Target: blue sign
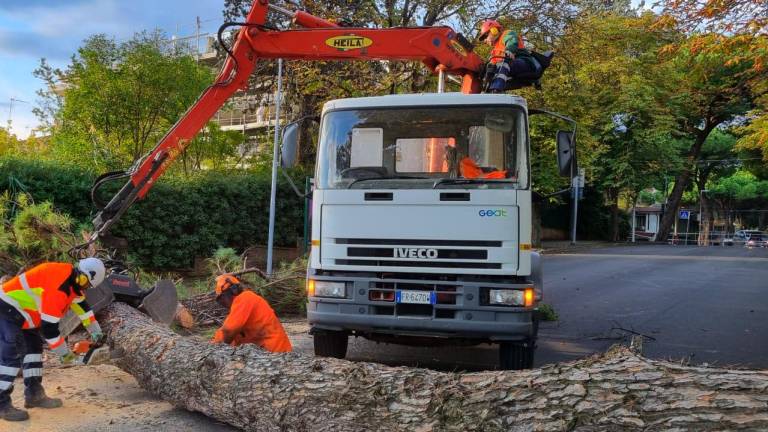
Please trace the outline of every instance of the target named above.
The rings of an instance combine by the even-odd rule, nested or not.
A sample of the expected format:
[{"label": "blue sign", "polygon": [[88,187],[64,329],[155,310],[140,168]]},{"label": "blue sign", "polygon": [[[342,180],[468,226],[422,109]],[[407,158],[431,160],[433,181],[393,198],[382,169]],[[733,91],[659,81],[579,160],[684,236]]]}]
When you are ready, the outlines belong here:
[{"label": "blue sign", "polygon": [[680,210],[679,213],[679,218],[685,220],[689,219],[690,217],[690,211],[688,210]]}]

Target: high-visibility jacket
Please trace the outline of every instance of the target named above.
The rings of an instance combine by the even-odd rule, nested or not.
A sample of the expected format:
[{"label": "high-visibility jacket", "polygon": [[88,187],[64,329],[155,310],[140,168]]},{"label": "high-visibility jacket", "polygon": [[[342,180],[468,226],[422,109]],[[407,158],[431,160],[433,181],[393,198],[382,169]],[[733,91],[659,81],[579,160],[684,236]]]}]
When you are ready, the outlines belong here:
[{"label": "high-visibility jacket", "polygon": [[58,354],[69,352],[68,348],[60,334],[58,323],[70,308],[78,315],[86,328],[96,321],[94,316],[75,280],[77,274],[73,266],[67,263],[43,263],[11,279],[2,285],[0,292],[0,300],[11,306],[20,314],[24,321],[22,329],[29,329],[40,328],[43,336],[51,349]]},{"label": "high-visibility jacket", "polygon": [[213,342],[223,342],[228,339],[233,347],[246,343],[256,344],[271,352],[290,352],[292,348],[290,341],[273,310],[265,299],[252,291],[246,290],[234,298],[230,311],[222,326],[214,335]]},{"label": "high-visibility jacket", "polygon": [[470,179],[478,178],[493,179],[506,179],[507,170],[497,170],[486,173],[469,157],[464,157],[460,162],[461,175],[465,178]]},{"label": "high-visibility jacket", "polygon": [[524,40],[515,32],[511,30],[506,30],[500,35],[491,51],[490,63],[496,64],[504,60],[507,51],[512,52],[515,56],[520,57],[530,56],[530,54],[525,47]]}]

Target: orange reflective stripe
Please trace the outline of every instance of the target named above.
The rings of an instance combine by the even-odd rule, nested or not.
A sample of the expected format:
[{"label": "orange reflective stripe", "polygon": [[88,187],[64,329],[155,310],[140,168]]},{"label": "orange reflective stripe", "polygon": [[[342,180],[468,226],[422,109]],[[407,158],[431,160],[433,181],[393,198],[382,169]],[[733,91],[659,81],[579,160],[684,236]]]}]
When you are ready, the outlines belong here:
[{"label": "orange reflective stripe", "polygon": [[46,343],[49,345],[50,349],[54,350],[55,349],[64,343],[64,339],[60,336],[57,337],[52,339],[46,339]]},{"label": "orange reflective stripe", "polygon": [[42,313],[41,312],[40,316],[42,320],[48,322],[48,323],[57,324],[60,320],[60,318]]}]

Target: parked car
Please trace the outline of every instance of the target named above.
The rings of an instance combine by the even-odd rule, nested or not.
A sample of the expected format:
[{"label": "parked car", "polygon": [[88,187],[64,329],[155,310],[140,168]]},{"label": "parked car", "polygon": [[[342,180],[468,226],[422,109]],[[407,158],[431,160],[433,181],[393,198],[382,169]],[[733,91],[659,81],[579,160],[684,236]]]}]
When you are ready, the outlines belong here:
[{"label": "parked car", "polygon": [[765,240],[767,235],[762,232],[757,230],[740,230],[735,232],[732,236],[727,236],[723,241],[724,244],[729,246],[738,245],[746,245],[751,236],[756,235],[760,236],[761,239]]},{"label": "parked car", "polygon": [[719,246],[725,244],[729,236],[723,231],[709,231],[709,245],[715,245]]},{"label": "parked car", "polygon": [[762,233],[758,232],[759,233],[751,233],[745,242],[745,247],[768,247],[768,236]]}]

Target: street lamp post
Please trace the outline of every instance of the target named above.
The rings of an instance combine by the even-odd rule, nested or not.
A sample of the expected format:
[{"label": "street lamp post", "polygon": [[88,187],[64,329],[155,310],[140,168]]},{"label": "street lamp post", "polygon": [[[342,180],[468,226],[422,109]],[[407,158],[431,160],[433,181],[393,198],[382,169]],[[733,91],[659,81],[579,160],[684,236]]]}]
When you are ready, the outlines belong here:
[{"label": "street lamp post", "polygon": [[271,178],[270,204],[269,211],[268,238],[266,274],[271,277],[273,269],[274,235],[276,203],[277,176],[279,148],[280,114],[282,98],[282,83],[283,63],[283,59],[278,59],[278,79],[275,97],[275,118],[274,131],[273,154]]}]

